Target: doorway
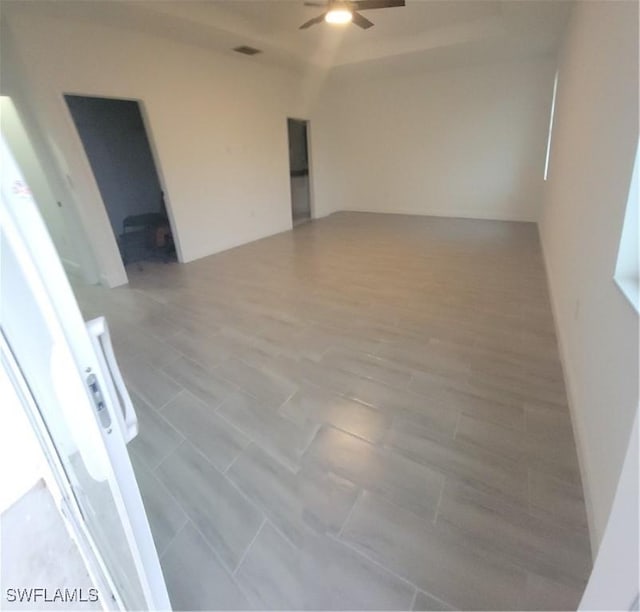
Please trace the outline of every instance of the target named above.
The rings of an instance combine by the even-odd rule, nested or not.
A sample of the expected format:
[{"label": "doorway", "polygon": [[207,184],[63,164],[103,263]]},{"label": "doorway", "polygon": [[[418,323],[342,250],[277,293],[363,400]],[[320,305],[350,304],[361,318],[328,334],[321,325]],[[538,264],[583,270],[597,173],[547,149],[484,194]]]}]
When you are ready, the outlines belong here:
[{"label": "doorway", "polygon": [[294,227],[311,219],[308,143],[308,121],[289,118],[287,119],[288,129],[291,201],[293,226]]},{"label": "doorway", "polygon": [[173,234],[162,188],[140,106],[139,101],[64,94],[65,99],[93,172],[113,230],[124,266],[155,260],[167,262],[176,261],[176,252]]}]

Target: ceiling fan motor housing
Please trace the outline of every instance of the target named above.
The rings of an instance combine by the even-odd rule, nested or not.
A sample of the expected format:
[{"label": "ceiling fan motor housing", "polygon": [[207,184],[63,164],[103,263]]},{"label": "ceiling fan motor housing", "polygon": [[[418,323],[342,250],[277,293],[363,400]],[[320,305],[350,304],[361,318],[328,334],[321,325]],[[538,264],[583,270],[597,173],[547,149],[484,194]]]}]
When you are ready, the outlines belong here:
[{"label": "ceiling fan motor housing", "polygon": [[309,20],[301,25],[299,29],[306,29],[323,21],[335,24],[344,24],[350,21],[362,29],[367,29],[375,25],[358,12],[360,11],[387,8],[400,7],[405,6],[405,0],[331,0],[323,3],[310,1],[304,2],[305,6],[323,7],[327,10],[320,15]]}]

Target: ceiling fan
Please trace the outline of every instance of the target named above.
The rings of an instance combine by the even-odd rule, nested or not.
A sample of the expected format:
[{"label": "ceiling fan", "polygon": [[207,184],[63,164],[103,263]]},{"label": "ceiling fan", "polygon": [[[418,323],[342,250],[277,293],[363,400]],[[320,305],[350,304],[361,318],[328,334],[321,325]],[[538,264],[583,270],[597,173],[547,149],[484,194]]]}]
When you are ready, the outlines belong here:
[{"label": "ceiling fan", "polygon": [[343,24],[351,22],[363,29],[367,29],[375,25],[362,15],[359,11],[405,6],[405,0],[328,0],[325,2],[316,2],[310,1],[304,2],[305,6],[323,7],[327,9],[324,13],[302,24],[299,29],[306,29],[323,21],[336,24]]}]

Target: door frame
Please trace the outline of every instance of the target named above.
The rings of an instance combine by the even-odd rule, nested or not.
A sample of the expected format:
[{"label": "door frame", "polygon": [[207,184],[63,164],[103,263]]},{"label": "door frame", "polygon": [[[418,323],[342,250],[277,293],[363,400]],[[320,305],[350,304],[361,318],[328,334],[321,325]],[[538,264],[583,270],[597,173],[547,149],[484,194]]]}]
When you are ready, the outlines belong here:
[{"label": "door frame", "polygon": [[[287,149],[288,151],[289,138],[288,121],[291,120],[304,123],[306,128],[307,163],[308,169],[308,188],[310,220],[315,219],[315,208],[314,197],[312,164],[311,129],[311,120],[295,116],[286,116],[287,125]],[[287,165],[290,178],[291,164],[289,156]],[[291,200],[290,205],[291,218],[293,202]]]},{"label": "door frame", "polygon": [[[65,95],[84,97],[136,102],[138,106],[142,119],[152,157],[162,192],[169,222],[176,251],[177,263],[184,263],[183,253],[172,204],[172,200],[167,185],[159,151],[149,117],[147,106],[142,98],[99,93],[89,93],[85,91],[67,90],[61,93],[60,97],[68,121],[85,162],[89,170],[99,196],[99,201],[108,220],[108,213],[106,205],[102,197],[93,168],[87,154],[81,137],[70,109],[65,99]],[[95,229],[91,227],[85,229],[89,235],[93,235]],[[128,283],[128,276],[123,262],[124,272]],[[122,256],[117,248],[118,259],[122,260]],[[94,252],[96,259],[100,260],[99,254]],[[114,235],[114,241],[117,247],[117,242]]]}]

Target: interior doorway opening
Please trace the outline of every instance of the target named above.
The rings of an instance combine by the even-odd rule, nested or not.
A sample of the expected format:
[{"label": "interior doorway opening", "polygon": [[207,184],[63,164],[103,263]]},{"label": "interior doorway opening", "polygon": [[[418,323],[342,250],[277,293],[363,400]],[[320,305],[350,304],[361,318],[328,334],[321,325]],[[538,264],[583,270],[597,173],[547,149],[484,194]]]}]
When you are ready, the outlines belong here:
[{"label": "interior doorway opening", "polygon": [[288,128],[289,156],[290,166],[290,181],[292,218],[294,227],[311,219],[308,137],[308,121],[290,118],[287,120]]},{"label": "interior doorway opening", "polygon": [[135,100],[128,100],[65,94],[65,99],[96,180],[103,201],[125,266],[135,264],[139,266],[146,261],[177,262],[174,237],[162,187],[139,103]]}]

